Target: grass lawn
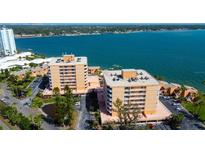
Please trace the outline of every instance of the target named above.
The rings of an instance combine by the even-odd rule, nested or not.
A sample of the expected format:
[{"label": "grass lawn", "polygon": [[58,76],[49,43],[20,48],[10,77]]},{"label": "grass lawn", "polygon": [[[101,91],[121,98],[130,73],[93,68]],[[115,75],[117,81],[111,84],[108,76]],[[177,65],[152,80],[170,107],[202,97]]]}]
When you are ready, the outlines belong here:
[{"label": "grass lawn", "polygon": [[55,102],[55,98],[54,97],[48,98],[42,98],[38,96],[37,96],[33,99],[32,103],[32,107],[35,108],[41,108],[41,106],[45,104],[49,104]]},{"label": "grass lawn", "polygon": [[[193,103],[183,102],[182,104],[184,108],[186,108],[190,113],[194,114],[194,113],[197,109],[198,107],[197,106],[192,104]],[[201,107],[201,108],[199,112],[198,118],[202,121],[205,121],[205,105],[204,103]]]}]

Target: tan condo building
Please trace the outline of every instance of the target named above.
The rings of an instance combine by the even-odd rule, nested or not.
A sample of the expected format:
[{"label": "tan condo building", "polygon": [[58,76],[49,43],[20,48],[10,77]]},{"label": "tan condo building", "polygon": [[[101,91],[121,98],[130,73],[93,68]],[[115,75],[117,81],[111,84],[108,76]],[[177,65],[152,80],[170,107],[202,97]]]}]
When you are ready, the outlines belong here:
[{"label": "tan condo building", "polygon": [[114,108],[113,102],[115,102],[118,98],[122,101],[124,105],[130,103],[132,109],[138,109],[144,114],[155,114],[157,111],[157,105],[159,101],[159,94],[160,86],[158,81],[147,72],[143,70],[127,69],[121,69],[123,70],[111,71],[105,71],[103,72],[104,80],[104,94],[106,109],[112,116],[115,114],[113,110]]},{"label": "tan condo building", "polygon": [[58,87],[59,88],[61,93],[63,94],[64,92],[64,87],[67,85],[71,88],[73,93],[76,94],[82,94],[87,92],[87,82],[88,72],[87,61],[87,57],[75,57],[75,55],[65,55],[61,58],[57,59],[49,64],[49,77],[50,87],[52,90],[56,87]]}]

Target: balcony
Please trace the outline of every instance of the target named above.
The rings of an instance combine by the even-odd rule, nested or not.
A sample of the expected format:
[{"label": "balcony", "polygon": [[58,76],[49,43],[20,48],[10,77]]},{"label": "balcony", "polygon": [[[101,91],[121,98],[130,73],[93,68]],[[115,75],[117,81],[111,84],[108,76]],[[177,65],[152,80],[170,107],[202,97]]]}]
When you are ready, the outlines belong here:
[{"label": "balcony", "polygon": [[112,98],[107,97],[107,102],[112,103]]}]

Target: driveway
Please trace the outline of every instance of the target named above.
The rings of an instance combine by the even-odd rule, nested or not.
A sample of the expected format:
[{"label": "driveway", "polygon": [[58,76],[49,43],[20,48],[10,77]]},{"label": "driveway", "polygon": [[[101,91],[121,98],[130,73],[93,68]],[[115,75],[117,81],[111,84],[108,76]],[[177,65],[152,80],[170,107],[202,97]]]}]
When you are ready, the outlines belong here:
[{"label": "driveway", "polygon": [[81,96],[80,104],[79,115],[77,127],[76,129],[79,130],[83,130],[87,129],[88,125],[86,121],[89,120],[90,120],[90,115],[88,111],[87,112],[86,103],[86,96],[84,95]]}]

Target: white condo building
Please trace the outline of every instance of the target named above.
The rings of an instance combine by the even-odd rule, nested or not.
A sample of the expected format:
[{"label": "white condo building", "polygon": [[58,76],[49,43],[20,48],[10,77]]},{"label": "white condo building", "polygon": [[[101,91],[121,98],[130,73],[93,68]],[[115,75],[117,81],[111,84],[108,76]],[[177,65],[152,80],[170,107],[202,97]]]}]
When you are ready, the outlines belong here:
[{"label": "white condo building", "polygon": [[14,38],[14,34],[12,29],[11,29],[4,28],[0,29],[0,52],[1,56],[6,56],[13,55],[17,53],[16,48],[15,40]]}]

